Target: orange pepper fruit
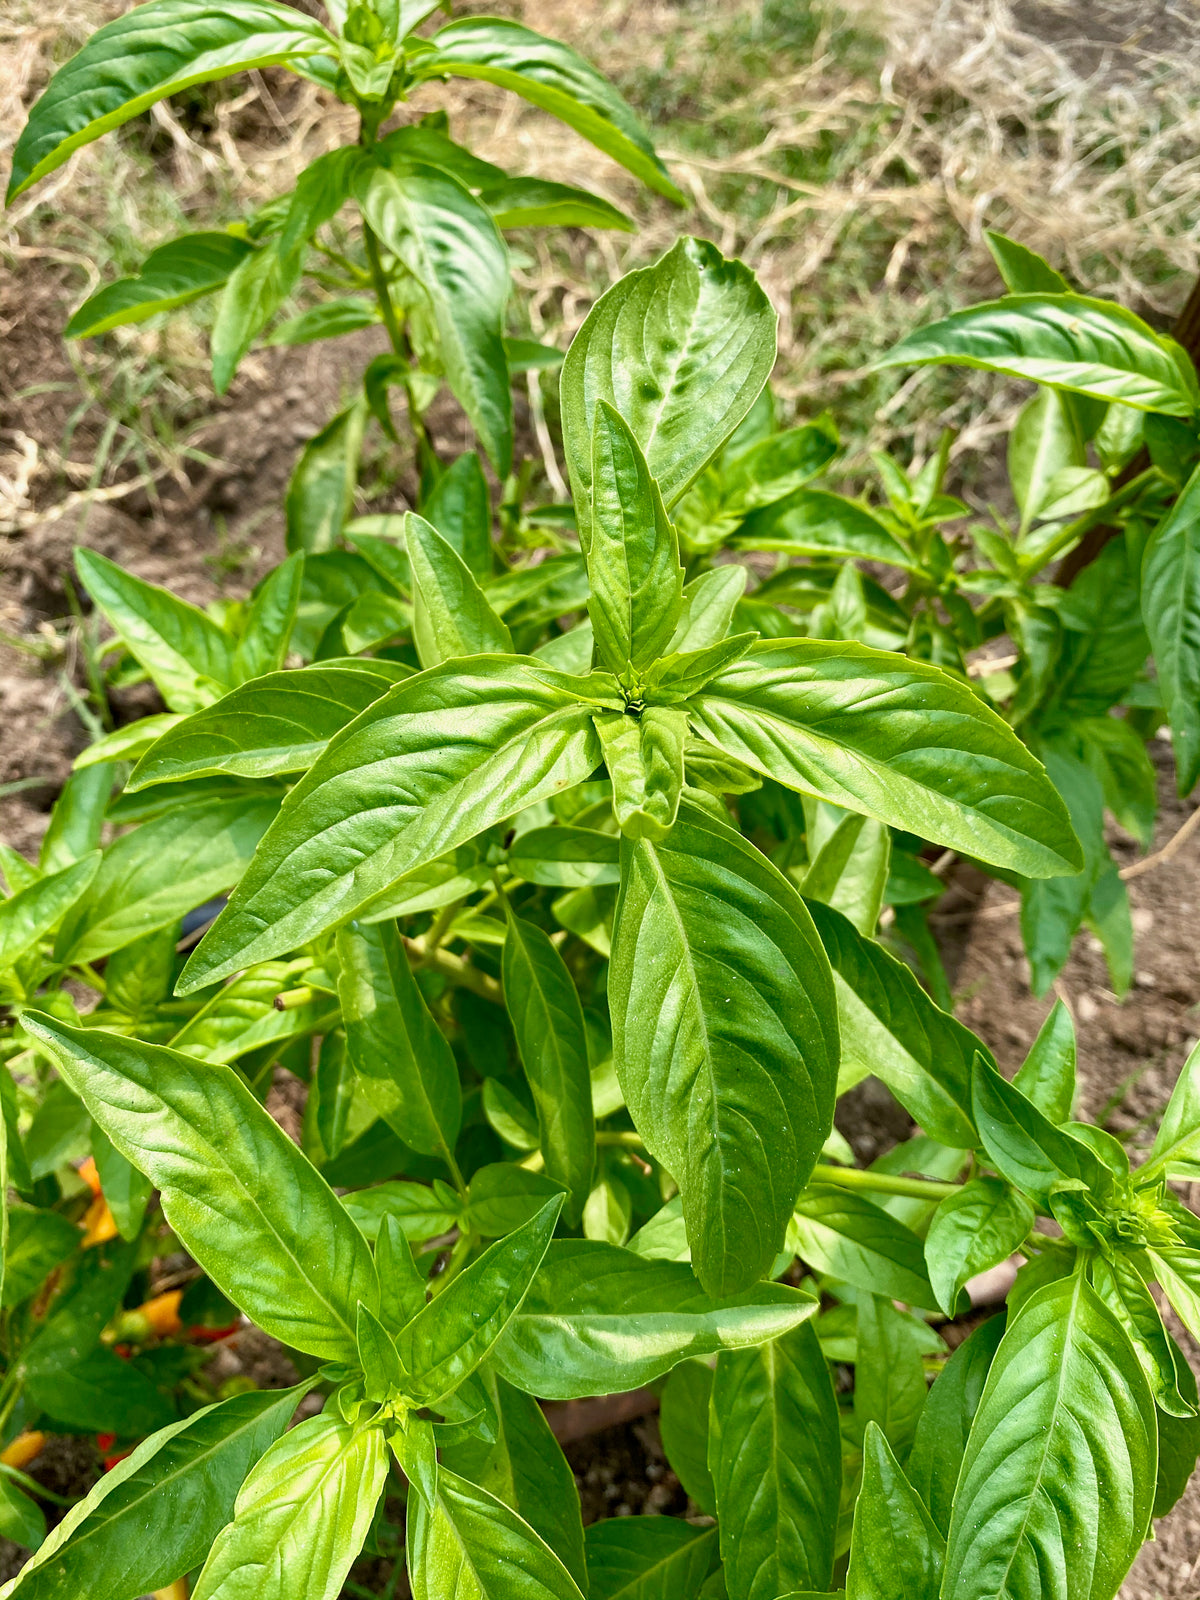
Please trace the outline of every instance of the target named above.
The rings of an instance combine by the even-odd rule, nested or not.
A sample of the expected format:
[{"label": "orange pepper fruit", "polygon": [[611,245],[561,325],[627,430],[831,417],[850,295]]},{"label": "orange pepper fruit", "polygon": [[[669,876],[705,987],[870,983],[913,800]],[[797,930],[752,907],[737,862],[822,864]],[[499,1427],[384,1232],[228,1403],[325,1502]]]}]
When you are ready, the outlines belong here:
[{"label": "orange pepper fruit", "polygon": [[23,1469],[41,1453],[46,1441],[46,1436],[43,1432],[34,1430],[25,1432],[17,1436],[0,1454],[0,1462],[19,1470]]}]

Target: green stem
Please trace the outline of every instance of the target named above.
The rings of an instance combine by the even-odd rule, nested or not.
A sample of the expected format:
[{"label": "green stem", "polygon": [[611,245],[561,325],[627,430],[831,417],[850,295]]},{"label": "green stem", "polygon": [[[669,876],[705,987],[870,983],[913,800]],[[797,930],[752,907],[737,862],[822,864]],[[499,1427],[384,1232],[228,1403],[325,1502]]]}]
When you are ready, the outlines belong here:
[{"label": "green stem", "polygon": [[1146,486],[1161,476],[1156,467],[1149,467],[1115,491],[1103,505],[1095,508],[1069,524],[1035,557],[1020,564],[1022,578],[1030,578],[1074,545],[1094,526],[1104,523],[1111,514],[1136,498]]},{"label": "green stem", "polygon": [[425,962],[430,965],[459,911],[466,902],[466,896],[462,896],[441,909],[423,940]]},{"label": "green stem", "polygon": [[[391,297],[388,279],[383,267],[377,238],[364,217],[362,225],[365,249],[374,289],[385,328],[394,353],[407,369],[412,367],[413,354],[410,342],[398,320]],[[411,384],[405,382],[410,426],[417,441],[419,458],[423,464],[428,460],[437,460],[426,426],[415,403]]]},{"label": "green stem", "polygon": [[497,1004],[503,1004],[502,988],[498,981],[485,972],[471,966],[453,953],[440,949],[433,951],[427,961],[424,943],[421,939],[405,939],[404,943],[416,966],[424,966],[441,973],[453,984],[466,988],[486,999]]},{"label": "green stem", "polygon": [[635,1131],[602,1131],[596,1131],[595,1140],[598,1147],[608,1146],[644,1150],[644,1142],[639,1134]]},{"label": "green stem", "polygon": [[909,1178],[851,1168],[844,1168],[831,1165],[818,1164],[813,1168],[812,1181],[827,1183],[846,1188],[921,1199],[941,1199],[957,1193],[963,1185],[926,1179]]}]

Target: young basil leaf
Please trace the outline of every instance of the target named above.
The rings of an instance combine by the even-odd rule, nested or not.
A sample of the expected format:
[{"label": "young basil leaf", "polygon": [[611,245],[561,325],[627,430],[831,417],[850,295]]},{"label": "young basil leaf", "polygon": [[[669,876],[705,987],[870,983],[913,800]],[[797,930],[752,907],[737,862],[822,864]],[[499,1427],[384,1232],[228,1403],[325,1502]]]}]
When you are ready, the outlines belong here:
[{"label": "young basil leaf", "polygon": [[276,324],[263,341],[266,346],[285,345],[298,346],[340,336],[379,325],[380,317],[377,305],[360,297],[346,296],[320,302],[295,316]]},{"label": "young basil leaf", "polygon": [[841,1447],[838,1412],[831,1376],[811,1321],[754,1350],[720,1353],[712,1390],[709,1455],[716,1495],[728,1600],[770,1600],[791,1588],[827,1589],[833,1570],[841,1482]]},{"label": "young basil leaf", "polygon": [[148,673],[172,711],[192,712],[212,703],[234,680],[234,641],[204,613],[160,587],[145,582],[94,551],[80,547],[74,555],[80,580],[133,656]]},{"label": "young basil leaf", "polygon": [[489,1492],[524,1519],[558,1556],[580,1589],[586,1592],[588,1576],[579,1498],[571,1469],[538,1403],[485,1368],[481,1376],[497,1416],[497,1437],[493,1443],[477,1437],[443,1449],[440,1457],[447,1468]]},{"label": "young basil leaf", "polygon": [[301,1033],[322,1033],[337,1022],[336,1004],[331,997],[315,991],[307,1004],[295,1005],[291,998],[283,1010],[275,1002],[301,983],[308,964],[302,958],[295,963],[267,962],[247,970],[217,992],[168,1042],[174,1050],[212,1064],[227,1064],[263,1045],[278,1044]]},{"label": "young basil leaf", "polygon": [[934,1310],[938,1303],[927,1276],[922,1241],[907,1227],[864,1196],[832,1185],[812,1184],[800,1194],[789,1230],[789,1243],[809,1266],[866,1292],[884,1294],[912,1305]]},{"label": "young basil leaf", "polygon": [[241,633],[234,652],[234,674],[240,682],[282,669],[298,608],[303,577],[303,554],[298,552],[287,558],[269,574],[256,589],[247,609]]},{"label": "young basil leaf", "polygon": [[[459,554],[470,570],[481,581],[489,577],[493,569],[493,555],[491,537],[491,512],[488,487],[477,454],[468,452],[457,457],[442,474],[429,492],[421,500],[420,513]],[[534,570],[544,574],[546,567],[554,564],[550,560]],[[489,593],[490,603],[497,605],[496,595]],[[411,133],[413,129],[405,128],[400,133]]]},{"label": "young basil leaf", "polygon": [[849,919],[860,934],[869,937],[874,933],[882,908],[889,875],[891,851],[890,833],[885,826],[860,815],[851,814],[843,819],[820,847],[804,877],[802,888],[806,901],[820,901],[839,911]]},{"label": "young basil leaf", "polygon": [[940,1010],[923,990],[909,967],[857,932],[848,919],[832,909],[810,901],[808,908],[833,968],[842,1050],[840,1082],[846,1087],[870,1073],[876,1074],[922,1127],[941,1142],[955,1148],[970,1148],[976,1141],[971,1104],[971,1065],[977,1051],[991,1059],[985,1045],[966,1027]]},{"label": "young basil leaf", "polygon": [[364,1376],[366,1398],[376,1403],[387,1401],[399,1394],[403,1385],[404,1375],[393,1339],[379,1319],[368,1307],[359,1303],[356,1328],[359,1360]]},{"label": "young basil leaf", "polygon": [[[563,1193],[564,1186],[541,1172],[533,1172],[504,1160],[476,1169],[470,1181],[463,1221],[463,1228],[487,1238],[497,1238],[511,1233],[532,1219],[550,1198]],[[537,1129],[533,1125],[531,1149],[538,1148]],[[486,1080],[488,1085],[497,1087],[496,1080]]]},{"label": "young basil leaf", "polygon": [[921,1352],[912,1337],[912,1320],[896,1311],[891,1302],[868,1292],[857,1296],[857,1313],[854,1406],[854,1421],[864,1430],[875,1423],[901,1461],[907,1460],[927,1395]]},{"label": "young basil leaf", "polygon": [[85,1591],[92,1600],[119,1600],[165,1587],[203,1561],[214,1538],[233,1516],[235,1497],[247,1473],[282,1434],[307,1386],[296,1389],[242,1394],[202,1410],[150,1437],[111,1469],[84,1499],[73,1506],[5,1593],[18,1592],[22,1600],[72,1600]]},{"label": "young basil leaf", "polygon": [[661,1391],[659,1421],[662,1444],[668,1462],[692,1502],[704,1513],[715,1518],[717,1514],[716,1490],[709,1464],[710,1406],[714,1380],[714,1370],[702,1361],[684,1360],[674,1367]]},{"label": "young basil leaf", "polygon": [[606,399],[628,424],[668,509],[679,499],[746,415],[768,379],[775,353],[776,315],[748,267],[722,258],[711,243],[683,238],[656,264],[625,275],[596,302],[566,354],[560,385],[565,452],[583,547],[590,543],[593,431],[597,401]]},{"label": "young basil leaf", "polygon": [[327,1412],[305,1421],[276,1441],[252,1470],[237,1496],[234,1518],[218,1534],[193,1593],[193,1600],[239,1600],[251,1594],[258,1600],[334,1600],[367,1534],[388,1470],[383,1431],[375,1427],[356,1428]]},{"label": "young basil leaf", "polygon": [[338,986],[349,1055],[364,1092],[376,1111],[412,1149],[452,1162],[461,1122],[462,1108],[459,1075],[451,1048],[431,1015],[410,968],[403,942],[394,922],[352,923],[337,934]]},{"label": "young basil leaf", "polygon": [[1152,644],[1158,681],[1169,720],[1180,796],[1190,793],[1200,778],[1200,535],[1200,467],[1192,475],[1172,507],[1150,534],[1143,554],[1141,570],[1142,615]]},{"label": "young basil leaf", "polygon": [[92,338],[116,328],[139,323],[156,314],[178,308],[220,288],[240,261],[253,250],[248,241],[226,232],[206,231],[184,235],[153,250],[145,259],[137,275],[118,280],[90,296],[74,313],[63,332],[65,338]]},{"label": "young basil leaf", "polygon": [[34,880],[0,903],[0,971],[8,970],[54,927],[86,891],[95,875],[101,859],[100,851],[93,851],[62,870]]},{"label": "young basil leaf", "polygon": [[711,681],[689,705],[694,732],[776,781],[925,837],[985,861],[1039,878],[1077,869],[1082,860],[1064,805],[1039,764],[973,691],[934,668],[856,644],[790,639],[756,643],[748,655]]},{"label": "young basil leaf", "polygon": [[1148,1282],[1154,1275],[1152,1263],[1140,1252],[1119,1251],[1108,1258],[1098,1255],[1092,1264],[1092,1283],[1100,1297],[1121,1323],[1136,1352],[1160,1412],[1183,1418],[1196,1415],[1195,1406],[1182,1394],[1178,1358],[1178,1348],[1168,1335],[1157,1305],[1148,1287]]},{"label": "young basil leaf", "polygon": [[1076,1046],[1073,1019],[1063,1000],[1056,1000],[1013,1083],[1052,1123],[1061,1124],[1071,1119],[1075,1090]]},{"label": "young basil leaf", "polygon": [[1197,1332],[1200,1328],[1200,1250],[1191,1247],[1181,1248],[1153,1248],[1147,1252],[1157,1281],[1180,1320],[1193,1338],[1200,1337]]},{"label": "young basil leaf", "polygon": [[[1159,1454],[1154,1508],[1152,1515],[1155,1520],[1166,1515],[1182,1496],[1193,1473],[1200,1450],[1200,1416],[1177,1418],[1161,1410],[1157,1413]],[[1191,1406],[1200,1407],[1195,1378],[1185,1356],[1168,1333],[1168,1339],[1175,1362],[1181,1395]]]},{"label": "young basil leaf", "polygon": [[401,1330],[396,1343],[404,1373],[404,1392],[419,1405],[431,1404],[453,1390],[485,1360],[520,1307],[543,1259],[562,1206],[562,1197],[556,1194],[522,1227],[490,1247],[444,1289]]},{"label": "young basil leaf", "polygon": [[410,1244],[397,1217],[388,1215],[381,1218],[375,1252],[375,1263],[381,1287],[380,1314],[383,1325],[396,1333],[427,1304],[428,1283],[417,1266]]},{"label": "young basil leaf", "polygon": [[831,1121],[836,1075],[832,982],[823,949],[800,898],[787,879],[732,828],[685,800],[676,825],[662,842],[625,840],[609,987],[615,1068],[633,1120],[651,1150],[680,1184],[695,1273],[710,1293],[727,1294],[746,1288],[767,1269],[778,1251],[795,1201],[819,1154]]},{"label": "young basil leaf", "polygon": [[938,1600],[945,1549],[945,1541],[907,1478],[883,1433],[875,1423],[867,1423],[864,1450],[863,1484],[855,1505],[846,1593],[848,1600],[890,1600],[902,1594],[906,1600]]},{"label": "young basil leaf", "polygon": [[603,712],[594,717],[613,790],[613,813],[624,836],[631,839],[663,840],[676,821],[684,780],[684,747],[687,736],[687,715],[683,708],[651,705],[635,717],[628,713]]},{"label": "young basil leaf", "polygon": [[920,1416],[908,1466],[909,1480],[921,1495],[938,1529],[945,1535],[950,1525],[954,1492],[971,1428],[984,1390],[990,1366],[1006,1327],[1004,1315],[991,1316],[958,1347],[934,1382]]},{"label": "young basil leaf", "polygon": [[679,619],[682,602],[683,575],[675,531],[667,516],[659,491],[628,423],[603,397],[595,402],[591,460],[591,502],[586,551],[591,593],[588,604],[600,664],[619,675],[632,666],[638,673],[663,654]]},{"label": "young basil leaf", "polygon": [[531,883],[560,888],[582,888],[600,884],[617,884],[619,880],[619,840],[611,834],[568,825],[530,829],[518,835],[508,851],[507,865],[515,876]]},{"label": "young basil leaf", "polygon": [[451,1594],[464,1600],[582,1600],[581,1591],[564,1564],[523,1518],[494,1495],[442,1467],[438,1474],[436,1499],[431,1506],[419,1496],[409,1503],[407,1522],[408,1574],[414,1600],[439,1600]]},{"label": "young basil leaf", "polygon": [[684,197],[666,173],[640,120],[612,85],[569,45],[545,37],[513,21],[489,17],[456,20],[431,37],[432,51],[413,59],[418,78],[452,75],[486,80],[507,89],[556,116],[652,188],[683,205]]},{"label": "young basil leaf", "polygon": [[1200,1042],[1190,1052],[1180,1072],[1161,1120],[1149,1161],[1138,1173],[1139,1182],[1149,1183],[1160,1176],[1189,1180],[1200,1176]]},{"label": "young basil leaf", "polygon": [[704,1292],[686,1264],[641,1257],[625,1248],[589,1240],[560,1240],[551,1244],[537,1278],[492,1356],[495,1370],[525,1392],[552,1399],[568,1399],[614,1392],[653,1381],[685,1358],[750,1347],[785,1334],[815,1312],[815,1300],[783,1285],[762,1282],[741,1294],[717,1301]]},{"label": "young basil leaf", "polygon": [[1018,550],[1033,523],[1051,511],[1065,473],[1087,468],[1087,451],[1071,396],[1054,389],[1041,389],[1028,401],[1019,414],[1009,438],[1007,462],[1010,481],[1021,516],[1018,528]]},{"label": "young basil leaf", "polygon": [[698,1527],[678,1519],[661,1516],[612,1517],[592,1524],[585,1532],[590,1600],[657,1600],[666,1595],[692,1596],[700,1593],[705,1578],[718,1562],[717,1529]]},{"label": "young basil leaf", "polygon": [[584,1018],[575,983],[558,950],[543,930],[516,916],[508,906],[502,965],[504,997],[538,1115],[539,1143],[548,1177],[570,1191],[564,1215],[570,1226],[577,1226],[590,1189],[595,1161],[594,1121]]},{"label": "young basil leaf", "polygon": [[299,260],[284,264],[277,240],[271,240],[246,257],[230,276],[218,300],[210,342],[213,385],[218,395],[226,392],[243,358],[283,303],[299,272]]},{"label": "young basil leaf", "polygon": [[802,488],[775,504],[756,511],[746,518],[731,544],[735,549],[769,551],[795,555],[810,555],[833,559],[878,561],[902,569],[915,569],[917,558],[903,546],[880,518],[864,505],[829,491]]},{"label": "young basil leaf", "polygon": [[511,284],[506,248],[490,214],[454,177],[429,165],[400,161],[390,167],[364,166],[356,173],[353,188],[368,225],[425,290],[431,304],[447,380],[475,429],[501,480],[510,469],[512,448],[512,406],[503,338],[504,311]]},{"label": "young basil leaf", "polygon": [[406,1238],[413,1242],[421,1242],[449,1232],[461,1222],[461,1205],[453,1190],[444,1184],[429,1185],[397,1179],[354,1191],[343,1196],[343,1205],[364,1237],[375,1241],[387,1219],[394,1221]]},{"label": "young basil leaf", "polygon": [[93,1123],[91,1135],[92,1152],[103,1195],[121,1237],[127,1241],[135,1240],[140,1232],[144,1215],[153,1191],[151,1182],[116,1149],[98,1124]]},{"label": "young basil leaf", "polygon": [[285,499],[286,541],[288,551],[313,553],[333,550],[352,510],[363,436],[367,418],[366,398],[360,395],[351,406],[337,414],[328,424],[305,444],[289,482]]},{"label": "young basil leaf", "polygon": [[62,164],[75,149],[129,120],[160,99],[186,86],[269,65],[288,63],[333,47],[333,37],[314,20],[267,0],[161,0],[153,0],[101,27],[55,76],[33,108],[14,150],[7,200]]},{"label": "young basil leaf", "polygon": [[956,1193],[943,1199],[935,1212],[924,1245],[930,1281],[939,1305],[948,1316],[956,1316],[960,1294],[969,1279],[999,1264],[1020,1248],[1033,1226],[1035,1218],[1033,1207],[1004,1180],[985,1175],[973,1179]]},{"label": "young basil leaf", "polygon": [[324,750],[330,739],[398,681],[409,676],[412,670],[396,662],[366,660],[325,662],[286,672],[271,672],[230,692],[214,705],[176,722],[143,756],[126,785],[126,792],[135,792],[155,784],[211,775],[263,778],[306,770]]},{"label": "young basil leaf", "polygon": [[514,812],[586,779],[600,761],[599,741],[589,716],[596,703],[583,702],[573,680],[517,658],[485,658],[438,667],[393,688],[338,735],[290,795],[288,808],[268,834],[230,903],[194,953],[180,981],[180,993],[206,985],[240,967],[291,948],[349,917],[391,883]]},{"label": "young basil leaf", "polygon": [[1104,836],[1104,802],[1102,786],[1092,770],[1069,749],[1057,742],[1042,744],[1040,753],[1048,775],[1068,807],[1072,827],[1083,848],[1084,870],[1076,874],[1022,884],[1021,928],[1031,965],[1031,985],[1036,995],[1044,994],[1067,960],[1075,936],[1089,910],[1092,898],[1109,858]]},{"label": "young basil leaf", "polygon": [[[99,847],[115,775],[114,766],[106,763],[72,772],[54,804],[38,855],[38,871],[34,872],[23,860],[21,870],[32,880],[39,875],[60,871]],[[13,888],[18,892],[23,885],[14,884]],[[6,863],[12,869],[11,856]]]},{"label": "young basil leaf", "polygon": [[1015,294],[1037,293],[1048,294],[1069,293],[1071,288],[1069,281],[1049,265],[1041,255],[995,230],[985,230],[985,240],[1009,292]]},{"label": "young basil leaf", "polygon": [[977,1055],[973,1072],[973,1097],[976,1123],[988,1158],[1003,1176],[1048,1215],[1051,1191],[1057,1185],[1074,1180],[1098,1200],[1112,1190],[1113,1179],[1108,1170],[1085,1144],[1053,1125],[1017,1088],[1007,1082],[989,1062]]},{"label": "young basil leaf", "polygon": [[92,961],[109,954],[159,928],[173,926],[183,915],[230,888],[248,865],[279,804],[279,797],[239,796],[176,807],[118,838],[107,850],[88,890],[74,905],[62,924],[55,942],[55,958],[62,962]]},{"label": "young basil leaf", "polygon": [[730,564],[703,571],[683,587],[681,612],[674,632],[667,645],[671,654],[684,655],[706,649],[725,640],[732,624],[735,610],[744,595],[747,578],[746,567]]},{"label": "young basil leaf", "polygon": [[1112,302],[1073,294],[1027,293],[975,305],[907,336],[875,365],[880,368],[949,363],[998,372],[1141,409],[1189,418],[1198,407],[1194,373],[1186,373],[1172,348],[1133,313]]},{"label": "young basil leaf", "polygon": [[513,645],[509,629],[498,617],[469,567],[450,543],[422,517],[410,512],[405,517],[405,540],[412,567],[414,608],[413,637],[423,667],[436,666],[444,660],[485,653],[510,653]]},{"label": "young basil leaf", "polygon": [[320,227],[335,217],[349,197],[351,178],[364,156],[360,145],[348,145],[327,152],[308,165],[300,174],[288,204],[279,239],[279,252],[282,263],[291,263],[302,254],[304,246]]},{"label": "young basil leaf", "polygon": [[1041,1595],[1047,1570],[1055,1570],[1062,1592],[1112,1600],[1147,1532],[1153,1504],[1156,1460],[1156,1424],[1153,1397],[1123,1328],[1078,1272],[1037,1292],[1010,1324],[996,1354],[972,1428],[958,1484],[948,1539],[943,1595],[964,1599]]},{"label": "young basil leaf", "polygon": [[356,1359],[357,1349],[353,1320],[358,1300],[376,1307],[380,1293],[367,1245],[327,1185],[229,1068],[202,1065],[171,1050],[91,1029],[74,1029],[44,1014],[28,1013],[23,1025],[50,1050],[63,1077],[75,1090],[115,1147],[149,1177],[160,1192],[164,1215],[185,1246],[221,1289],[267,1331],[300,1349],[327,1359]]},{"label": "young basil leaf", "polygon": [[703,688],[708,681],[747,653],[759,636],[753,632],[745,632],[695,651],[673,652],[662,657],[651,665],[645,675],[646,698],[656,703],[678,703],[689,699]]},{"label": "young basil leaf", "polygon": [[542,226],[603,228],[634,232],[636,227],[632,220],[607,200],[576,187],[535,178],[505,178],[494,187],[484,188],[480,197],[501,229]]}]

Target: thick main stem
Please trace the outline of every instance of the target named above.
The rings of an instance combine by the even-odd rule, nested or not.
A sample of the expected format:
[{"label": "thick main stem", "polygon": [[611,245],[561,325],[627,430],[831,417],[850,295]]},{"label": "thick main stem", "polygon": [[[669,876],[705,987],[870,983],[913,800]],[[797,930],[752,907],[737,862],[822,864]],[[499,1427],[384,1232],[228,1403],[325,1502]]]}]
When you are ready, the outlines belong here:
[{"label": "thick main stem", "polygon": [[812,1181],[826,1183],[846,1188],[928,1200],[938,1200],[957,1193],[962,1186],[958,1184],[920,1178],[909,1178],[865,1170],[818,1164],[813,1168]]}]

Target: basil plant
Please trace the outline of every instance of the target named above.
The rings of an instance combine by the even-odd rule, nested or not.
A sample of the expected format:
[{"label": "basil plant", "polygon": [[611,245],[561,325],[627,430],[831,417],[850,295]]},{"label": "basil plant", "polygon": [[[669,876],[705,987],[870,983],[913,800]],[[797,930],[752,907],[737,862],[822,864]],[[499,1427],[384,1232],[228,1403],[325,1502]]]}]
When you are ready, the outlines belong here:
[{"label": "basil plant", "polygon": [[[881,504],[836,493],[812,482],[834,462],[838,435],[826,417],[780,434],[767,404],[697,482],[677,510],[680,536],[693,575],[729,549],[773,554],[778,565],[740,606],[739,623],[772,637],[792,633],[861,640],[935,663],[965,683],[970,677],[1049,770],[1084,849],[1084,871],[1061,878],[999,873],[1022,889],[1021,923],[1036,993],[1045,993],[1066,962],[1076,933],[1085,926],[1104,944],[1116,993],[1125,994],[1133,978],[1133,934],[1127,892],[1104,836],[1108,816],[1145,849],[1153,838],[1157,779],[1145,743],[1164,723],[1171,733],[1179,792],[1188,795],[1200,778],[1200,499],[1200,388],[1189,352],[1119,305],[1080,294],[1040,256],[995,233],[989,240],[1008,293],[912,333],[878,364],[884,368],[954,364],[1035,382],[1037,389],[1019,411],[1008,441],[1008,473],[1016,520],[978,514],[944,487],[951,437],[913,474],[887,454],[876,455]],[[939,884],[909,868],[907,899],[897,899],[894,933],[925,959],[933,982],[941,977],[920,906],[937,897]]]},{"label": "basil plant", "polygon": [[[1072,878],[1084,861],[1063,799],[1017,733],[960,675],[859,641],[747,628],[744,566],[684,567],[679,528],[713,464],[744,458],[775,353],[775,315],[749,270],[686,239],[598,300],[562,365],[561,404],[579,547],[502,562],[486,505],[461,492],[327,551],[294,551],[244,603],[201,611],[84,550],[79,575],[114,632],[121,672],[144,672],[168,709],[101,738],[76,764],[37,866],[6,853],[0,960],[12,1021],[2,1047],[11,1237],[70,1206],[62,1163],[34,1182],[19,1173],[39,1097],[74,1107],[104,1185],[144,1258],[184,1247],[204,1283],[292,1352],[301,1384],[284,1392],[155,1391],[172,1413],[153,1433],[133,1411],[121,1432],[134,1447],[40,1544],[5,1595],[130,1600],[192,1574],[192,1600],[332,1600],[401,1497],[408,1580],[416,1600],[613,1600],[655,1595],[757,1600],[841,1592],[858,1600],[1036,1600],[1047,1591],[1111,1600],[1151,1524],[1182,1492],[1200,1449],[1195,1380],[1160,1317],[1153,1282],[1200,1336],[1200,1224],[1166,1186],[1200,1173],[1200,1051],[1186,1068],[1146,1165],[1101,1129],[1074,1121],[1075,1049],[1068,1014],[1056,1008],[1015,1081],[873,935],[932,842],[1033,882]],[[697,1515],[609,1519],[584,1530],[572,1473],[539,1404],[644,1387],[658,1390],[665,1448]],[[832,1122],[837,1097],[869,1073],[883,1082],[920,1131],[864,1170]],[[1007,1303],[950,1355],[938,1326],[969,1309],[968,1282],[1011,1256],[1025,1259]],[[55,1280],[34,1306],[3,1323],[14,1372],[35,1368]],[[308,1085],[298,1148],[263,1105],[279,1065]],[[5,1413],[5,1438],[62,1405],[28,1383]],[[59,1338],[49,1367],[63,1393],[87,1380],[87,1351]],[[97,1337],[122,1297],[120,1287],[89,1314]],[[130,1333],[131,1366],[157,1351]]]},{"label": "basil plant", "polygon": [[[570,185],[510,175],[451,140],[444,111],[389,129],[394,111],[419,89],[455,76],[498,84],[556,116],[652,188],[682,202],[637,116],[607,80],[571,48],[507,19],[466,17],[426,34],[414,31],[439,8],[435,0],[328,5],[331,28],[276,0],[149,0],[105,25],[58,71],[32,111],[13,153],[9,200],[67,161],[72,152],[183,88],[266,66],[281,66],[319,84],[359,114],[359,140],[322,155],[302,171],[293,189],[227,229],[188,233],[151,251],[137,275],[108,284],[81,304],[66,328],[68,338],[89,338],[216,295],[211,344],[213,385],[223,393],[255,341],[298,346],[381,325],[391,348],[368,363],[354,398],[304,447],[286,501],[288,548],[330,549],[350,515],[365,430],[373,416],[387,438],[397,440],[387,392],[403,390],[425,480],[440,475],[424,417],[443,381],[452,390],[502,480],[513,463],[512,372],[557,365],[559,353],[530,339],[505,339],[505,316],[511,281],[503,229],[551,226],[633,229],[632,221],[608,201]],[[352,206],[359,230],[348,238],[338,218]]]}]

